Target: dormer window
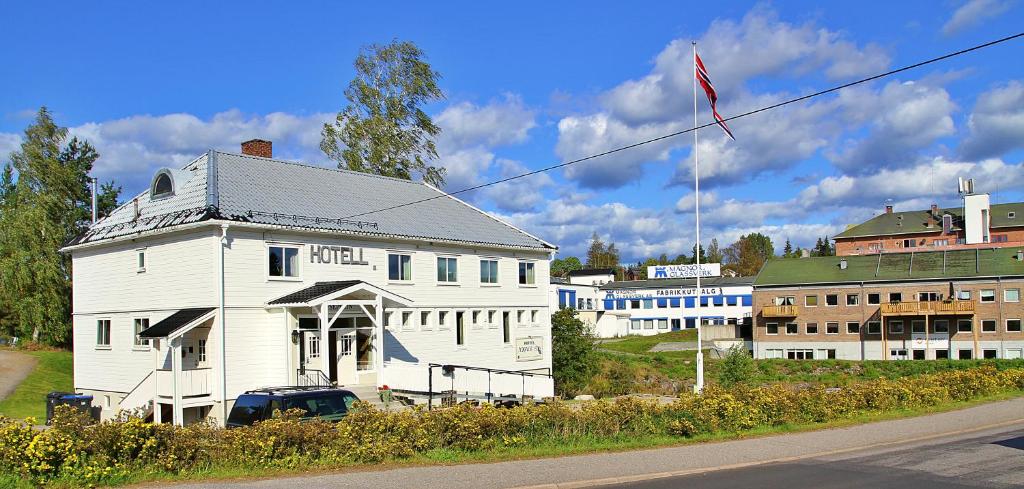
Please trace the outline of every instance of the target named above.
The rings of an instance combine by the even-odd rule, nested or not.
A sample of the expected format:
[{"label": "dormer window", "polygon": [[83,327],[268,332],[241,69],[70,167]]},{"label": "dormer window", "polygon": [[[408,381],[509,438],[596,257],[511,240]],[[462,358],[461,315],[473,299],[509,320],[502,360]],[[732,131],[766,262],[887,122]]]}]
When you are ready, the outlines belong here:
[{"label": "dormer window", "polygon": [[160,169],[154,177],[151,187],[151,199],[154,200],[169,197],[174,195],[174,180],[170,171],[166,169]]}]

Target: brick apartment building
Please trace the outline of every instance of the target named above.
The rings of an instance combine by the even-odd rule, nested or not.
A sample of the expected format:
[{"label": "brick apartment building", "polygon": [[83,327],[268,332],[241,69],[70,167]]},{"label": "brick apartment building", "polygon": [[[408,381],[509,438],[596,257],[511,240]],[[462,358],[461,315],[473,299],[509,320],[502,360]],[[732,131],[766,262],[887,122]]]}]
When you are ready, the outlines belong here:
[{"label": "brick apartment building", "polygon": [[1024,287],[1024,252],[1016,248],[989,248],[769,260],[753,284],[753,351],[756,358],[877,360],[882,359],[918,359],[1021,358],[1024,351],[1024,305],[1021,301],[1021,292]]},{"label": "brick apartment building", "polygon": [[947,250],[1002,247],[1019,247],[1024,245],[1024,203],[989,204],[989,195],[970,193],[963,196],[963,206],[955,208],[939,208],[936,204],[925,210],[895,212],[892,205],[887,206],[884,213],[860,224],[853,226],[834,237],[836,255],[844,256],[931,250]]}]

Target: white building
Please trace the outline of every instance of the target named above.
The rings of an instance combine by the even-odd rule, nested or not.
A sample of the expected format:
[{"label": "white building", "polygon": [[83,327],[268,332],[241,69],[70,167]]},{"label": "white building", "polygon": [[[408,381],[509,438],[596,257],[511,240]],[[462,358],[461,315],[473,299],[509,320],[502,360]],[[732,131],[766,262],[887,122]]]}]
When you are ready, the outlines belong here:
[{"label": "white building", "polygon": [[[449,389],[476,394],[552,396],[548,261],[556,247],[423,183],[271,160],[269,141],[243,142],[243,155],[210,151],[180,169],[162,169],[155,174],[150,188],[134,197],[64,248],[73,260],[74,383],[76,391],[94,395],[105,419],[120,409],[152,409],[154,420],[184,423],[210,416],[221,423],[235,398],[244,391],[265,386],[337,383],[373,391],[379,386],[416,393]],[[520,374],[458,369],[446,376],[431,363],[525,372]],[[418,204],[381,212],[370,212],[421,200]]]},{"label": "white building", "polygon": [[[599,287],[602,314],[595,327],[599,337],[613,337],[629,335],[651,335],[697,327],[696,279],[656,279],[611,282]],[[752,297],[754,277],[709,277],[701,279],[701,310],[702,324],[713,325],[734,325],[738,330],[745,325],[749,328],[752,309]],[[737,331],[735,337],[748,336]]]},{"label": "white building", "polygon": [[578,313],[578,318],[590,327],[595,334],[599,334],[596,328],[603,311],[600,310],[601,296],[599,287],[614,280],[614,269],[583,269],[569,272],[566,278],[552,277],[549,292],[549,308],[552,314],[559,309],[574,308]]}]

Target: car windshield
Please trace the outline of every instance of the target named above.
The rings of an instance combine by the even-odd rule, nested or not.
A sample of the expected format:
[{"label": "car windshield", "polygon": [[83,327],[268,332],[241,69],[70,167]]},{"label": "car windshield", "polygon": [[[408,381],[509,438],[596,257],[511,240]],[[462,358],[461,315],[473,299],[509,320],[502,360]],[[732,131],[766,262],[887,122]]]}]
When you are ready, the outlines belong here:
[{"label": "car windshield", "polygon": [[292,409],[297,408],[305,411],[303,417],[319,417],[329,419],[336,419],[345,415],[357,399],[353,394],[345,392],[327,392],[311,395],[298,397],[285,400],[285,409]]}]

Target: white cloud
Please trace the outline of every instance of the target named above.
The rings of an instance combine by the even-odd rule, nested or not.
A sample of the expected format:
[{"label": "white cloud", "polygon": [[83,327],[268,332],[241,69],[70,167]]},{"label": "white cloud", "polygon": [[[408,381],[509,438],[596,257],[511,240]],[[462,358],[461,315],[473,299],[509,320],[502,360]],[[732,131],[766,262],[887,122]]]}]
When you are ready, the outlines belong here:
[{"label": "white cloud", "polygon": [[462,102],[448,107],[435,117],[435,123],[443,129],[439,139],[439,144],[448,147],[464,147],[480,145],[490,147],[525,142],[528,137],[528,132],[536,126],[534,111],[525,106],[521,98],[513,94],[506,94],[503,100],[491,102],[483,106],[476,105],[469,102]]},{"label": "white cloud", "polygon": [[[553,185],[553,181],[547,173],[540,173],[491,186],[484,189],[484,195],[493,202],[499,210],[507,212],[522,212],[534,210],[537,206],[545,201],[542,190]],[[498,178],[502,179],[524,174],[530,170],[521,163],[516,161],[504,159],[497,159],[496,164],[499,171]]]},{"label": "white cloud", "polygon": [[[698,41],[698,49],[722,100],[737,96],[744,83],[753,78],[765,76],[795,78],[821,69],[829,79],[850,78],[880,71],[889,65],[890,58],[879,46],[871,44],[860,47],[844,38],[843,34],[808,23],[796,25],[779,20],[775,12],[767,8],[754,8],[740,22],[716,19]],[[626,81],[604,94],[603,102],[610,112],[627,123],[636,124],[673,120],[692,112],[692,46],[688,39],[672,40],[656,57],[651,73],[639,79]]]},{"label": "white cloud", "polygon": [[[758,7],[747,13],[741,21],[716,20],[700,38],[698,47],[722,100],[721,111],[727,116],[782,100],[785,94],[755,96],[748,93],[746,85],[757,78],[772,77],[791,79],[821,70],[829,79],[846,78],[876,72],[889,65],[889,57],[880,47],[873,45],[858,46],[845,38],[843,34],[809,23],[798,25],[780,21],[773,10]],[[558,154],[565,161],[689,128],[692,123],[692,48],[689,40],[677,39],[670,42],[656,57],[651,71],[643,77],[625,81],[600,95],[601,108],[593,113],[567,116],[559,122]],[[836,129],[827,123],[830,104],[816,103],[775,111],[752,118],[730,122],[738,134],[739,143],[727,147],[710,135],[708,167],[708,185],[733,183],[764,172],[787,168],[797,160],[809,157],[835,135]],[[690,145],[690,138],[682,136],[581,164],[566,170],[566,177],[588,188],[614,188],[642,178],[644,163],[667,160],[671,151]],[[689,172],[684,161],[674,179],[676,183],[686,179]],[[702,114],[701,120],[710,120],[710,115]]]},{"label": "white cloud", "polygon": [[0,133],[0,167],[10,162],[10,154],[19,149],[21,142],[21,137],[19,134],[7,133]]},{"label": "white cloud", "polygon": [[[675,211],[682,214],[692,214],[695,210],[695,194],[691,192],[676,200]],[[717,193],[712,191],[703,191],[700,196],[700,204],[706,213],[707,208],[715,206],[719,201]]]},{"label": "white cloud", "polygon": [[320,131],[323,123],[335,116],[323,113],[301,116],[277,112],[265,115],[247,115],[235,109],[216,114],[205,120],[191,114],[139,115],[110,121],[92,122],[70,128],[70,134],[87,140],[96,147],[101,157],[94,166],[95,174],[103,180],[114,179],[129,192],[147,182],[155,169],[164,166],[179,167],[211,148],[239,152],[238,145],[243,141],[254,138],[268,139],[274,143],[275,156],[290,159],[312,159],[312,164],[326,160],[319,151]]},{"label": "white cloud", "polygon": [[942,33],[947,36],[953,35],[979,24],[984,20],[1000,15],[1009,9],[1011,2],[1007,1],[993,0],[969,0],[956,10],[951,17],[942,27]]},{"label": "white cloud", "polygon": [[856,122],[868,121],[872,132],[864,139],[847,141],[846,148],[832,155],[833,163],[846,172],[857,174],[866,174],[885,168],[908,166],[915,163],[917,151],[931,145],[939,138],[952,135],[955,131],[952,114],[956,107],[945,88],[910,82],[890,82],[877,94],[866,88],[844,91],[840,96],[840,102],[846,112],[846,117]]},{"label": "white cloud", "polygon": [[937,157],[911,167],[883,169],[874,174],[862,176],[846,175],[827,177],[803,190],[798,198],[802,206],[809,208],[840,208],[847,207],[881,209],[888,198],[898,202],[948,201],[956,196],[956,182],[959,177],[974,178],[978,189],[985,192],[1024,190],[1024,164],[1011,164],[998,159],[990,159],[977,162],[954,161]]},{"label": "white cloud", "polygon": [[[564,118],[558,122],[559,138],[555,150],[563,162],[607,151],[619,147],[665,135],[683,129],[683,123],[649,124],[633,127],[604,113],[598,113],[586,116],[572,116]],[[674,139],[656,142],[569,166],[564,171],[566,178],[576,181],[582,186],[588,188],[613,188],[642,177],[644,163],[656,160],[667,160],[672,146],[680,143],[681,136]]]},{"label": "white cloud", "polygon": [[979,96],[968,122],[969,133],[962,144],[961,153],[963,158],[974,159],[998,156],[1008,151],[1024,146],[1024,84],[1014,79],[1005,85],[984,93]]},{"label": "white cloud", "polygon": [[[702,130],[698,145],[701,174],[701,184],[711,187],[747,181],[764,173],[785,170],[795,163],[812,156],[838,134],[842,127],[834,117],[836,104],[830,101],[791,106],[730,122],[730,126],[737,139],[731,140],[715,127]],[[733,113],[740,112],[782,101],[781,95],[766,95],[758,97],[746,97],[727,107]],[[693,178],[693,152],[679,163],[671,183],[677,185],[691,185]]]}]

